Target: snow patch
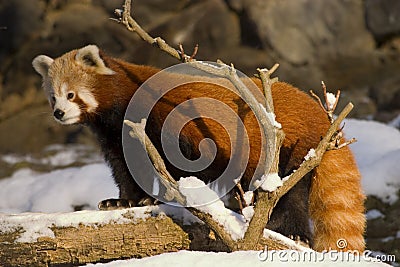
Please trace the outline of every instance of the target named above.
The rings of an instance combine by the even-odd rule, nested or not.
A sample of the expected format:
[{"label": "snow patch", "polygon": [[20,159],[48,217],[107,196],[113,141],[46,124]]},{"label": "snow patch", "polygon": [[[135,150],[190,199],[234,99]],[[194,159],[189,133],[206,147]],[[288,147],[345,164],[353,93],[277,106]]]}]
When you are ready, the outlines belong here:
[{"label": "snow patch", "polygon": [[386,216],[380,212],[380,211],[376,209],[371,209],[373,210],[369,210],[366,214],[366,218],[367,220],[371,220],[379,218],[383,218]]},{"label": "snow patch", "polygon": [[88,164],[91,163],[97,163],[103,161],[99,154],[93,154],[93,148],[85,146],[79,145],[62,146],[60,145],[52,145],[45,148],[44,153],[49,154],[42,158],[38,158],[31,155],[3,155],[0,159],[10,165],[16,164],[21,162],[25,162],[34,164],[49,165],[56,167],[61,167],[70,165],[79,162]]},{"label": "snow patch", "polygon": [[140,259],[120,260],[108,263],[91,264],[85,265],[88,267],[99,266],[108,267],[128,267],[132,266],[151,267],[155,266],[172,267],[184,267],[188,266],[195,267],[211,266],[226,267],[238,266],[245,267],[277,267],[289,265],[292,266],[314,266],[335,267],[339,266],[354,267],[370,267],[389,266],[387,264],[375,261],[371,258],[361,256],[357,257],[350,253],[343,252],[329,253],[321,253],[313,251],[306,251],[284,250],[278,251],[274,250],[260,251],[237,251],[229,253],[223,252],[206,252],[181,250],[177,252],[167,253]]},{"label": "snow patch", "polygon": [[251,222],[250,221],[253,216],[255,211],[254,212],[254,207],[252,206],[248,206],[242,209],[242,213],[244,217],[247,222]]},{"label": "snow patch", "polygon": [[[180,192],[186,197],[187,205],[193,207],[195,207],[201,211],[209,214],[231,235],[232,239],[237,240],[243,237],[248,225],[243,216],[225,208],[223,201],[219,199],[217,193],[212,190],[202,181],[195,177],[188,177],[186,178],[181,178],[178,182]],[[209,201],[213,199],[213,203]]]},{"label": "snow patch", "polygon": [[312,249],[305,247],[293,240],[281,234],[268,229],[264,229],[263,232],[263,234],[264,238],[268,239],[279,240],[283,243],[286,244],[293,249],[295,249],[299,251],[313,251]]},{"label": "snow patch", "polygon": [[262,111],[263,111],[265,116],[266,116],[273,126],[279,129],[283,128],[282,127],[282,125],[278,122],[276,120],[276,115],[272,112],[267,112],[266,108],[260,103],[259,102],[259,106],[261,110]]},{"label": "snow patch", "polygon": [[380,198],[384,202],[391,204],[398,200],[398,192],[400,188],[400,181],[399,177],[400,169],[400,133],[398,129],[391,127],[379,122],[362,120],[346,119],[345,122],[344,132],[348,138],[355,137],[358,141],[350,146],[355,155],[362,177],[362,185],[364,190],[367,195],[373,195]]},{"label": "snow patch", "polygon": [[272,192],[276,190],[279,187],[283,185],[283,183],[281,177],[277,174],[279,173],[270,173],[272,174],[264,175],[262,176],[260,180],[256,180],[253,185],[257,188],[261,186],[261,188],[265,191]]},{"label": "snow patch", "polygon": [[91,164],[78,168],[68,168],[52,171],[48,173],[39,174],[29,169],[22,169],[15,172],[11,177],[0,180],[0,212],[10,213],[33,212],[61,212],[74,211],[74,206],[81,206],[85,209],[97,209],[97,204],[101,200],[118,196],[118,190],[111,177],[110,169],[102,162],[97,164]]},{"label": "snow patch", "polygon": [[38,237],[48,237],[55,238],[54,233],[51,229],[51,227],[78,227],[79,225],[94,226],[99,226],[111,223],[123,224],[142,219],[150,218],[151,214],[151,207],[135,207],[137,208],[109,211],[81,211],[70,213],[54,213],[50,214],[36,213],[23,213],[16,215],[10,215],[0,214],[0,232],[6,233],[13,231],[17,231],[21,232],[20,236],[16,239],[16,242],[36,242]]},{"label": "snow patch", "polygon": [[328,92],[326,93],[327,99],[326,98],[327,102],[327,104],[326,102],[328,109],[328,110],[332,110],[337,100],[336,97],[333,93]]},{"label": "snow patch", "polygon": [[311,158],[315,158],[316,157],[316,153],[315,149],[310,149],[307,154],[304,158],[305,161],[307,161],[311,159]]},{"label": "snow patch", "polygon": [[254,195],[253,191],[246,191],[243,196],[244,199],[247,206],[248,204],[248,206],[252,205],[253,195]]}]

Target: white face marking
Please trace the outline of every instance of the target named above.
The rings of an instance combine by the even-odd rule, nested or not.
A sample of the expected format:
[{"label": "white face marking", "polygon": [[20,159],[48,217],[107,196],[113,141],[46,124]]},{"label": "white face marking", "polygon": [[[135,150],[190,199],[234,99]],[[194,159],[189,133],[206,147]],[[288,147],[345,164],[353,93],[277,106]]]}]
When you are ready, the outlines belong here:
[{"label": "white face marking", "polygon": [[87,111],[89,112],[93,112],[98,107],[98,103],[95,98],[93,94],[89,90],[85,88],[81,88],[78,92],[78,96],[87,106]]},{"label": "white face marking", "polygon": [[64,114],[63,116],[59,118],[55,117],[55,119],[59,122],[63,124],[70,124],[77,123],[80,119],[81,111],[78,104],[74,102],[70,99],[68,99],[68,94],[73,92],[68,91],[68,86],[64,82],[61,86],[60,90],[54,94],[55,102],[55,104],[53,110],[54,112],[58,111],[58,110],[63,112]]}]

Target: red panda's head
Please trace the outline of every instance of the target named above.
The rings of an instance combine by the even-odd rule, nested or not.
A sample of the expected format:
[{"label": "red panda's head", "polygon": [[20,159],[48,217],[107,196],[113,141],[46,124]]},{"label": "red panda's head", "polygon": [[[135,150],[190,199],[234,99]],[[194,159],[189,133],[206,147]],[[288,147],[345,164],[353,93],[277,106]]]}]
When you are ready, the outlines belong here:
[{"label": "red panda's head", "polygon": [[53,110],[54,118],[60,123],[64,124],[85,123],[85,115],[92,113],[94,114],[99,104],[93,91],[93,86],[98,75],[112,75],[116,73],[106,66],[100,55],[98,47],[94,45],[89,45],[80,49],[69,52],[58,58],[54,59],[44,55],[40,55],[35,58],[32,63],[34,68],[43,78],[43,87]]}]

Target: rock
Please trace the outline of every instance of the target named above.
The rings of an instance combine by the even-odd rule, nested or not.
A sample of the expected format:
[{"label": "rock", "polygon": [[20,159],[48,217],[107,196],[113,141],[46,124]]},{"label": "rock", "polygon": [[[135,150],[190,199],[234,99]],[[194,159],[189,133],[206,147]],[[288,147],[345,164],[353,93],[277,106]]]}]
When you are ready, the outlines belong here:
[{"label": "rock", "polygon": [[[297,1],[283,0],[272,0],[267,2],[260,0],[247,0],[245,6],[250,18],[258,26],[257,31],[263,44],[264,48],[295,65],[309,64],[318,60],[321,56],[330,55],[336,56],[357,54],[374,49],[374,42],[372,37],[365,27],[361,0],[355,1],[331,1],[301,0]],[[356,33],[358,38],[353,38]]]},{"label": "rock", "polygon": [[379,110],[384,111],[392,110],[398,108],[399,108],[400,98],[400,78],[397,76],[393,76],[392,79],[383,80],[382,82],[375,85],[370,89],[370,94],[371,96],[377,104]]},{"label": "rock", "polygon": [[41,151],[46,146],[53,144],[58,144],[73,143],[78,141],[83,144],[83,143],[94,144],[92,140],[88,141],[88,138],[84,137],[88,135],[88,131],[80,126],[64,126],[55,122],[51,115],[51,111],[47,103],[43,103],[45,104],[32,106],[21,111],[1,121],[0,126],[0,151],[4,154],[16,153],[21,154],[27,153],[29,154]]},{"label": "rock", "polygon": [[[219,53],[238,46],[240,42],[240,28],[238,19],[229,10],[222,0],[207,0],[191,5],[181,13],[150,31],[151,36],[161,36],[172,46],[177,47],[181,43],[184,47],[187,54],[191,54],[195,45],[199,43],[199,51],[196,58],[201,59],[215,60]],[[135,55],[138,55],[135,59],[143,63],[147,63],[151,60],[153,64],[164,66],[165,57],[158,51],[149,49],[149,54],[142,54],[143,46],[141,46],[136,49]],[[173,63],[177,63],[176,59]]]},{"label": "rock", "polygon": [[244,7],[244,5],[243,0],[226,0],[226,2],[231,9],[236,11],[237,12],[242,12],[242,11]]},{"label": "rock", "polygon": [[18,50],[24,47],[29,39],[33,38],[40,30],[42,26],[40,18],[44,12],[44,6],[43,1],[37,0],[26,1],[22,0],[15,0],[11,1],[4,1],[0,2],[0,27],[6,27],[0,30],[1,49],[0,50],[0,61],[2,64],[0,70],[4,71],[6,59],[10,54],[14,54]]},{"label": "rock", "polygon": [[388,38],[392,37],[400,32],[400,1],[396,0],[365,0],[365,12],[366,24],[368,28],[374,35],[377,40],[381,42]]}]

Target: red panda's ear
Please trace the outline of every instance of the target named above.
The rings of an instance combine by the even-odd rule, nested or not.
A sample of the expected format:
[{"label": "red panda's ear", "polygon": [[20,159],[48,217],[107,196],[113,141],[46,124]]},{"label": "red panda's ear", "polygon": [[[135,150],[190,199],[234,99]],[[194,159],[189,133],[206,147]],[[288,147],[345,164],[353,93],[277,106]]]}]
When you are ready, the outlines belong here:
[{"label": "red panda's ear", "polygon": [[47,77],[50,66],[54,61],[53,59],[47,56],[43,55],[38,55],[32,62],[33,67],[43,78]]},{"label": "red panda's ear", "polygon": [[78,50],[74,59],[82,65],[86,67],[95,68],[96,72],[100,74],[111,75],[115,73],[114,71],[107,67],[106,66],[103,60],[100,56],[99,52],[99,48],[95,45],[88,45]]}]

